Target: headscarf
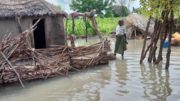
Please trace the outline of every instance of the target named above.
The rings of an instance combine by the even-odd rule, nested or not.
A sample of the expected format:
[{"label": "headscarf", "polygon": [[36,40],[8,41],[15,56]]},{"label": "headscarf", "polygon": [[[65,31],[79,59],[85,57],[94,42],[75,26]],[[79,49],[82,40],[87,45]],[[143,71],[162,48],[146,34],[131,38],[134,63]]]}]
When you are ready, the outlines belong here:
[{"label": "headscarf", "polygon": [[119,18],[118,23],[121,22],[122,22],[123,25],[124,23],[124,19],[120,19]]}]

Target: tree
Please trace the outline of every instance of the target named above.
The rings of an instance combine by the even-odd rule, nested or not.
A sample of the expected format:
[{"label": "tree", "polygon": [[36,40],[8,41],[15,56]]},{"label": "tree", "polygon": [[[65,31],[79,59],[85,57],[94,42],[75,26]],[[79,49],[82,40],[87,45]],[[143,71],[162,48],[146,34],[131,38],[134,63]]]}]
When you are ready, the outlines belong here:
[{"label": "tree", "polygon": [[125,6],[121,5],[122,6],[117,5],[114,5],[113,8],[113,12],[115,17],[124,17],[129,15],[130,14],[130,10]]},{"label": "tree", "polygon": [[102,15],[104,10],[106,12],[107,12],[111,10],[113,7],[113,3],[115,3],[115,0],[72,0],[72,3],[69,5],[71,10],[73,10],[77,12],[88,12],[92,10],[92,9],[96,9],[100,12],[98,14]]},{"label": "tree", "polygon": [[[130,13],[129,7],[128,9],[130,2],[135,1],[133,0],[118,0],[117,2],[118,4],[113,6],[113,12],[115,17],[124,17],[129,15]],[[127,6],[128,3],[128,7]]]},{"label": "tree", "polygon": [[[146,44],[146,37],[144,38],[144,42],[142,50],[141,55],[140,63],[142,63],[145,58],[148,51],[149,51],[149,55],[148,60],[151,64],[152,59],[155,64],[159,64],[160,61],[162,61],[163,57],[162,58],[163,45],[167,36],[168,36],[168,47],[166,57],[166,64],[165,68],[168,69],[170,64],[169,61],[170,63],[171,45],[171,37],[173,33],[174,19],[173,21],[174,16],[174,12],[180,11],[179,10],[180,0],[149,0],[143,1],[145,0],[140,0],[140,2],[142,9],[142,13],[149,17],[149,21],[146,29],[147,29],[145,34],[144,32],[145,37],[147,34],[148,26],[149,26],[151,19],[155,19],[154,32],[153,36],[152,37],[150,45],[147,48],[145,52]],[[160,41],[160,45],[158,55],[156,59],[156,57],[157,45],[158,41]]]}]

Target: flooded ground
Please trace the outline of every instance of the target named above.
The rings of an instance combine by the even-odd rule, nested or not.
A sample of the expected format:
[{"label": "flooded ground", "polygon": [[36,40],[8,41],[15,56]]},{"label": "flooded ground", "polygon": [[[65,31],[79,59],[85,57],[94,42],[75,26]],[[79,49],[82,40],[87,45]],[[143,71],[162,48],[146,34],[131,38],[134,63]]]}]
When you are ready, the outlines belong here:
[{"label": "flooded ground", "polygon": [[[144,64],[140,65],[139,62],[142,46],[143,41],[139,40],[129,40],[128,49],[125,53],[124,59],[122,59],[121,55],[117,55],[117,60],[110,61],[109,65],[100,66],[96,66],[88,69],[82,72],[74,73],[71,74],[70,77],[62,77],[49,79],[45,81],[38,80],[40,81],[27,82],[25,83],[26,89],[22,89],[21,85],[18,83],[9,85],[0,89],[0,101],[180,101],[180,86],[179,88],[180,82],[180,47],[173,47],[172,50],[171,61],[171,65],[169,70],[165,70],[165,59],[167,48],[163,52],[164,58],[163,62],[159,65],[148,64],[147,60],[144,61]],[[88,43],[85,42],[85,39],[76,41],[76,45],[80,46],[83,45],[88,45],[99,41],[99,39],[88,39]],[[114,45],[114,40],[110,43],[112,43],[112,50]]]}]

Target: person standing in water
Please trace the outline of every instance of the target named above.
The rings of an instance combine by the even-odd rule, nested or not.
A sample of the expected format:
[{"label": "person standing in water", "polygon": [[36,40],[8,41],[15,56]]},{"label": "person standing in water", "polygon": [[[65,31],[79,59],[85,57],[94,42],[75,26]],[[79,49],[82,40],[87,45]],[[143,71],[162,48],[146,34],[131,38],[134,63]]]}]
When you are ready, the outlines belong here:
[{"label": "person standing in water", "polygon": [[122,19],[121,18],[118,22],[119,25],[116,29],[116,35],[115,33],[116,37],[116,40],[114,53],[115,56],[117,52],[118,53],[122,55],[123,57],[124,55],[124,51],[127,50],[126,44],[128,44],[127,40],[126,39],[126,27],[124,25],[124,20]]}]

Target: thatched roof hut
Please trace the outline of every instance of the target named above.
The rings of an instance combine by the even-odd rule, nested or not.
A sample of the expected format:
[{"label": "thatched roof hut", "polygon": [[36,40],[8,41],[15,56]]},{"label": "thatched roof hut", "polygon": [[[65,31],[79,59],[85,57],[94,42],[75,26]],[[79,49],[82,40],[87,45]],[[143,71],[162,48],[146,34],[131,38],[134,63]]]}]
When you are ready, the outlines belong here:
[{"label": "thatched roof hut", "polygon": [[[143,34],[145,33],[148,21],[149,20],[145,17],[137,13],[133,13],[129,15],[124,19],[125,21],[125,26],[127,27],[128,31],[127,35],[129,38],[134,35],[132,35],[133,33],[133,31],[139,32]],[[152,36],[154,29],[154,23],[155,25],[154,21],[151,21],[148,32],[149,37],[150,36]]]},{"label": "thatched roof hut", "polygon": [[[131,38],[135,36],[135,30],[137,35],[139,34],[143,35],[145,33],[147,24],[148,23],[148,19],[145,17],[137,13],[132,13],[125,18],[124,19],[124,25],[126,26],[127,30],[127,38],[131,39]],[[148,35],[151,36],[152,36],[154,29],[154,21],[151,21],[150,26],[148,31]],[[112,32],[112,33],[115,32],[115,28]]]},{"label": "thatched roof hut", "polygon": [[0,0],[0,31],[1,29],[0,35],[0,39],[1,41],[3,37],[7,30],[12,31],[13,31],[13,36],[15,36],[19,35],[19,32],[17,26],[17,21],[15,20],[17,17],[20,18],[20,24],[22,28],[22,30],[24,30],[32,25],[40,18],[41,18],[41,20],[37,26],[39,26],[38,27],[31,36],[31,42],[33,47],[37,48],[41,48],[50,47],[50,45],[54,44],[57,45],[61,45],[65,43],[65,36],[64,25],[63,21],[64,17],[67,17],[67,13],[65,11],[61,10],[53,5],[49,3],[44,0]]}]

